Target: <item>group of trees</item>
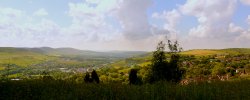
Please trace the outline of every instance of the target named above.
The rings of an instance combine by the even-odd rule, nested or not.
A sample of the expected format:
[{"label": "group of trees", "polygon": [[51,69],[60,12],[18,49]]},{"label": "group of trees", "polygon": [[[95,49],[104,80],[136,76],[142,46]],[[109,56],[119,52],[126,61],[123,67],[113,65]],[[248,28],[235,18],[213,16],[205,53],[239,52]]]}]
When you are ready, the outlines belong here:
[{"label": "group of trees", "polygon": [[[167,40],[167,43],[169,51],[166,52],[165,49],[166,44],[162,41],[158,43],[157,50],[153,52],[152,64],[150,65],[151,67],[149,71],[149,74],[147,78],[147,82],[152,83],[159,81],[163,81],[178,82],[180,81],[184,72],[184,71],[179,68],[178,64],[180,56],[178,53],[183,49],[181,48],[180,48],[179,44],[176,40],[173,44],[170,40]],[[142,82],[139,80],[141,79],[137,77],[137,70],[133,69],[131,69],[129,76],[130,85],[131,84],[138,84],[138,82]],[[166,53],[170,55],[170,59],[167,59]]]},{"label": "group of trees", "polygon": [[99,83],[100,80],[99,79],[98,75],[94,69],[91,73],[91,75],[87,72],[84,78],[84,81],[88,83],[90,83],[94,82]]},{"label": "group of trees", "polygon": [[186,69],[185,78],[188,79],[194,79],[198,77],[200,78],[209,79],[217,79],[219,75],[220,77],[225,76],[233,79],[234,78],[240,78],[237,76],[240,76],[242,74],[246,74],[248,71],[249,58],[250,58],[249,54],[245,54],[241,55],[230,53],[232,54],[223,54],[209,55],[203,56],[205,55],[200,56],[196,56],[196,58],[194,58],[189,55],[190,56],[184,55],[182,55],[181,60],[182,60],[182,64],[181,66]]},{"label": "group of trees", "polygon": [[[167,53],[165,50],[165,46],[166,44],[162,41],[158,43],[157,50],[153,52],[152,66],[150,75],[149,76],[149,82],[151,83],[157,81],[166,80],[164,81],[178,82],[180,81],[183,73],[178,66],[178,64],[180,56],[178,53],[183,49],[181,48],[180,48],[178,43],[176,40],[173,44],[170,40],[167,40],[167,43],[169,51]],[[166,54],[166,53],[170,55],[170,59],[167,59]]]}]

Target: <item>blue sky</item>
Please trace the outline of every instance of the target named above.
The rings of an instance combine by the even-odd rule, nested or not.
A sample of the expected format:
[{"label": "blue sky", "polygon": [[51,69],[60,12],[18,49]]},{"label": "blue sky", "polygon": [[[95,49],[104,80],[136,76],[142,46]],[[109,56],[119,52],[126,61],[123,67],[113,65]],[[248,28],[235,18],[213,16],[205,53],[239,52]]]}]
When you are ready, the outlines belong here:
[{"label": "blue sky", "polygon": [[171,39],[180,41],[181,45],[185,50],[192,49],[236,48],[250,48],[250,20],[250,0],[22,0],[0,0],[0,46],[5,47],[41,47],[45,46],[54,47],[71,47],[79,49],[98,50],[98,51],[109,50],[141,50],[150,51],[155,49],[157,42],[164,40],[166,36]]}]

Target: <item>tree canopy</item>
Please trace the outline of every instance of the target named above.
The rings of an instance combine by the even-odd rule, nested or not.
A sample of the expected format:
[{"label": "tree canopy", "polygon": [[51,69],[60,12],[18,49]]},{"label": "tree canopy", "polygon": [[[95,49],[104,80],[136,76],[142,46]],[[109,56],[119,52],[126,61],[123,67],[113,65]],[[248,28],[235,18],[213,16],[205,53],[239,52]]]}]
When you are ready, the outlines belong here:
[{"label": "tree canopy", "polygon": [[[153,52],[153,57],[152,61],[151,72],[149,76],[149,82],[153,83],[152,82],[164,80],[174,82],[179,82],[181,79],[183,73],[184,72],[180,70],[178,66],[178,62],[180,57],[178,53],[183,49],[179,46],[178,40],[172,43],[171,40],[167,40],[167,43],[169,51],[167,53],[165,50],[165,48],[166,44],[162,41],[159,42],[157,46],[156,51]],[[170,60],[168,57],[167,59],[166,53],[168,54],[170,55]]]}]

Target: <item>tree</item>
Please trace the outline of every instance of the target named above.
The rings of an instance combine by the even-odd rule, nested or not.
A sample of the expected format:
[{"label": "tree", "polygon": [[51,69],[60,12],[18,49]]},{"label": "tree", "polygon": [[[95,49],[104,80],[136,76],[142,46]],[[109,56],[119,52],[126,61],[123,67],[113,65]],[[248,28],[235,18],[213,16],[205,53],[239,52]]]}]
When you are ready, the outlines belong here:
[{"label": "tree", "polygon": [[178,66],[178,62],[180,57],[178,53],[183,49],[179,47],[179,44],[176,40],[173,44],[170,40],[167,40],[169,52],[166,52],[170,55],[170,59],[171,60],[167,61],[167,58],[165,54],[165,43],[162,42],[164,41],[161,41],[158,43],[157,50],[153,52],[153,56],[152,63],[151,73],[149,76],[149,82],[153,82],[163,80],[175,82],[179,82],[181,79],[183,73],[184,72],[180,70]]},{"label": "tree", "polygon": [[138,71],[135,69],[131,69],[129,73],[129,84],[132,84],[137,85],[142,83],[140,79],[138,78],[137,73]]},{"label": "tree", "polygon": [[92,82],[92,78],[91,80],[89,73],[87,72],[84,78],[84,80],[86,83],[91,82]]},{"label": "tree", "polygon": [[93,80],[94,81],[97,83],[99,83],[99,78],[95,70],[93,70],[91,74],[91,77]]},{"label": "tree", "polygon": [[223,64],[221,63],[215,63],[217,64],[213,67],[212,72],[213,77],[214,76],[219,75],[220,76],[226,74],[226,70]]}]

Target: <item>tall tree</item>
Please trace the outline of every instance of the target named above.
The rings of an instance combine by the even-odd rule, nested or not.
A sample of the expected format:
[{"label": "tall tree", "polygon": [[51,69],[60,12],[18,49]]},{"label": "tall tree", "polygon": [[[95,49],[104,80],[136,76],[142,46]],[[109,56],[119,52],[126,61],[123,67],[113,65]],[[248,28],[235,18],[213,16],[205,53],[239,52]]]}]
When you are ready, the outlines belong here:
[{"label": "tall tree", "polygon": [[165,70],[170,70],[169,76],[169,80],[171,80],[173,82],[178,82],[180,81],[182,76],[184,72],[182,69],[181,71],[178,65],[178,64],[180,57],[179,52],[183,51],[182,50],[182,49],[179,45],[178,41],[176,39],[176,41],[172,43],[171,40],[168,40],[168,47],[170,51],[167,53],[169,53],[171,58],[170,59],[168,68]]},{"label": "tall tree", "polygon": [[[178,53],[183,49],[181,48],[180,48],[178,43],[176,40],[173,44],[171,41],[172,40],[167,40],[167,44],[168,46],[169,52],[165,52],[165,46],[166,44],[162,41],[159,42],[157,47],[156,51],[153,52],[153,55],[151,73],[149,76],[149,81],[152,82],[163,80],[169,81],[176,82],[180,81],[181,78],[183,73],[182,72],[179,68],[178,66],[178,62],[180,57]],[[168,53],[170,55],[170,59],[168,62],[166,55],[164,54]]]}]

